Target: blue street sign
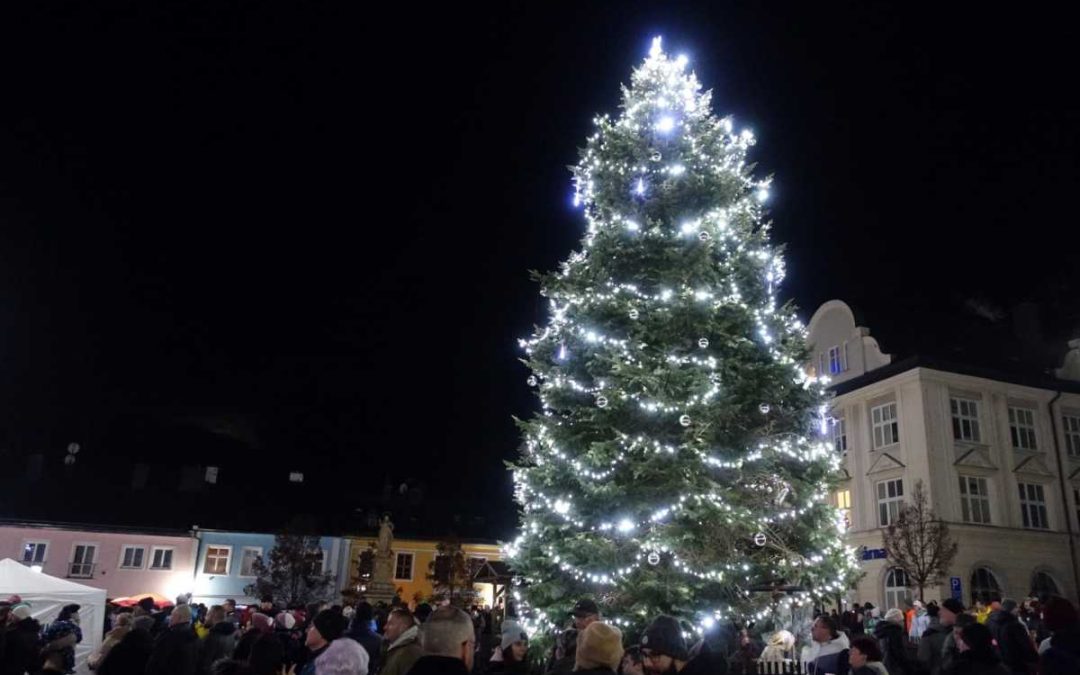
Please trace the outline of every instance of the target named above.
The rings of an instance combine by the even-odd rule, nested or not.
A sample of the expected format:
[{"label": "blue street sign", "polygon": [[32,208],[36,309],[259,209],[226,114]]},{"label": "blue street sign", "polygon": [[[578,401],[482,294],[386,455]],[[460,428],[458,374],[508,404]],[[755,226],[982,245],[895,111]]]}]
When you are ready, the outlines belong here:
[{"label": "blue street sign", "polygon": [[863,547],[861,556],[862,560],[884,559],[887,558],[887,554],[886,549],[882,548],[874,549]]},{"label": "blue street sign", "polygon": [[951,577],[950,580],[951,597],[959,601],[962,601],[962,585],[960,577]]}]

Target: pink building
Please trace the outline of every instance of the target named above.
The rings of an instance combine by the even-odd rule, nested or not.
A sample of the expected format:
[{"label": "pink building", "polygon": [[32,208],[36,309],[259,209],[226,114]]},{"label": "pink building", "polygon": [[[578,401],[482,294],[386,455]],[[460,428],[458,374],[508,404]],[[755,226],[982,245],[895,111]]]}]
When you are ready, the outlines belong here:
[{"label": "pink building", "polygon": [[104,589],[108,598],[120,597],[151,592],[172,598],[192,590],[198,541],[189,532],[135,530],[112,527],[108,530],[82,525],[64,525],[23,522],[0,522],[0,559],[10,558],[55,577],[72,579],[84,584]]}]

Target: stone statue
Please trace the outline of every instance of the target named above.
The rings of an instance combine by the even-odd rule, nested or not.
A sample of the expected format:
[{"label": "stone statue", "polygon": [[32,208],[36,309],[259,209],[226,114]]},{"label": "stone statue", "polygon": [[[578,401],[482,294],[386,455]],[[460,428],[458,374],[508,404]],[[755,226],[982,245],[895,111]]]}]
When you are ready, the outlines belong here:
[{"label": "stone statue", "polygon": [[392,549],[393,537],[393,525],[388,514],[381,519],[376,545],[374,552],[374,561],[372,579],[367,587],[366,598],[373,603],[380,601],[388,602],[397,595],[393,584],[394,562],[394,557]]},{"label": "stone statue", "polygon": [[380,528],[378,536],[377,555],[382,556],[388,556],[391,552],[391,545],[393,538],[393,525],[388,515],[387,517],[385,514],[380,524]]}]

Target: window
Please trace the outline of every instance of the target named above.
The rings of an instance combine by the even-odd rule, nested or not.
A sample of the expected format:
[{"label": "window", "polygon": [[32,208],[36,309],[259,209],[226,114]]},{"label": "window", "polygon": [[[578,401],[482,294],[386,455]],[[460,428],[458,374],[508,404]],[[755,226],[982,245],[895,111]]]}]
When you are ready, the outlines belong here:
[{"label": "window", "polygon": [[241,566],[239,575],[246,577],[253,577],[257,576],[254,569],[254,564],[262,555],[263,551],[261,547],[245,547],[242,549]]},{"label": "window", "polygon": [[978,411],[978,401],[961,398],[950,398],[950,405],[954,439],[964,441],[976,443],[980,442],[980,435]]},{"label": "window", "polygon": [[963,521],[968,523],[991,524],[990,514],[989,497],[986,478],[960,476],[959,478]]},{"label": "window", "polygon": [[879,511],[879,526],[884,527],[896,521],[898,517],[903,500],[903,490],[902,479],[877,482],[877,492]]},{"label": "window", "polygon": [[970,579],[971,593],[971,603],[973,606],[976,600],[988,601],[992,596],[1001,596],[1001,588],[994,574],[988,569],[984,567],[978,567],[973,572]]},{"label": "window", "polygon": [[1049,529],[1043,484],[1029,484],[1019,483],[1019,490],[1023,527],[1031,529]]},{"label": "window", "polygon": [[217,546],[209,546],[207,549],[204,565],[203,573],[213,575],[227,575],[229,570],[229,566],[231,551],[231,547]]},{"label": "window", "polygon": [[828,352],[828,372],[831,374],[838,374],[846,370],[846,365],[844,357],[844,352],[840,346],[832,346]]},{"label": "window", "polygon": [[1080,416],[1063,416],[1063,426],[1064,430],[1067,454],[1072,457],[1080,457]]},{"label": "window", "polygon": [[140,546],[123,546],[120,564],[120,569],[140,569],[143,567],[145,552],[145,548]]},{"label": "window", "polygon": [[1074,504],[1076,508],[1076,512],[1078,524],[1078,527],[1080,527],[1080,488],[1074,487],[1073,492]]},{"label": "window", "polygon": [[1060,596],[1061,594],[1058,586],[1052,577],[1048,574],[1044,572],[1035,572],[1032,578],[1031,589],[1028,596],[1038,598],[1041,600],[1050,596]]},{"label": "window", "polygon": [[173,548],[161,548],[155,547],[152,552],[150,569],[157,570],[168,570],[172,569]]},{"label": "window", "polygon": [[21,561],[26,564],[43,564],[45,560],[48,542],[42,542],[26,541],[23,545]]},{"label": "window", "polygon": [[398,553],[396,558],[395,573],[395,580],[412,580],[413,570],[414,554],[410,553]]},{"label": "window", "polygon": [[873,428],[874,448],[877,449],[898,443],[899,439],[896,403],[890,403],[872,408],[871,412]]},{"label": "window", "polygon": [[209,466],[205,468],[204,479],[206,483],[212,484],[216,484],[218,479],[219,467],[215,466]]},{"label": "window", "polygon": [[76,544],[73,549],[72,557],[68,577],[85,578],[92,578],[95,566],[94,561],[96,550],[96,545],[92,544]]},{"label": "window", "polygon": [[1025,408],[1010,407],[1008,413],[1013,449],[1037,450],[1033,410]]},{"label": "window", "polygon": [[843,520],[845,530],[849,530],[851,526],[851,490],[838,490],[836,493],[836,504],[841,513]]},{"label": "window", "polygon": [[899,568],[892,568],[886,573],[885,590],[885,595],[886,607],[904,607],[904,601],[912,598],[909,587],[909,583],[905,572]]},{"label": "window", "polygon": [[293,483],[302,483],[304,480],[304,473],[296,471],[291,471],[289,474],[289,481]]},{"label": "window", "polygon": [[834,418],[832,426],[832,438],[835,451],[841,455],[846,454],[848,448],[846,434],[846,426],[844,418]]}]

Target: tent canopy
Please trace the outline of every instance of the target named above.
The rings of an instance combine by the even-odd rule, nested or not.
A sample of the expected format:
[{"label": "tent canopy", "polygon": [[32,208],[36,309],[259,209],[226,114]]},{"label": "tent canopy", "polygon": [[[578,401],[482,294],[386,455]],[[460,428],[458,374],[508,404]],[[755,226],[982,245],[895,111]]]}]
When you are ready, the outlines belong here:
[{"label": "tent canopy", "polygon": [[100,647],[103,632],[106,590],[83,585],[35,571],[13,559],[2,559],[0,563],[0,596],[19,595],[23,601],[30,604],[32,616],[45,626],[56,618],[63,606],[74,603],[79,604],[83,641],[76,646],[76,673],[89,673],[86,663],[90,654]]},{"label": "tent canopy", "polygon": [[112,604],[123,607],[132,607],[136,605],[144,598],[151,598],[154,604],[157,609],[162,609],[168,606],[174,606],[175,602],[165,597],[155,593],[145,593],[127,597],[112,599]]}]

